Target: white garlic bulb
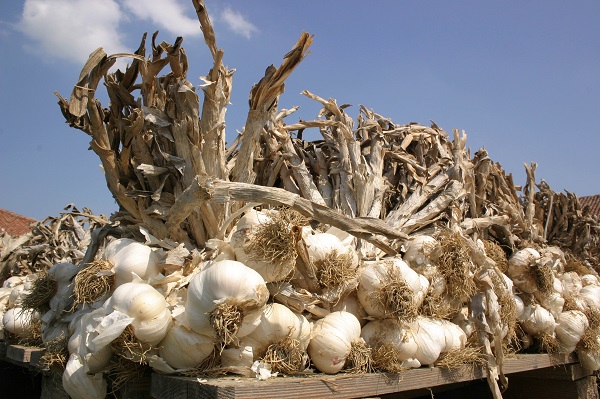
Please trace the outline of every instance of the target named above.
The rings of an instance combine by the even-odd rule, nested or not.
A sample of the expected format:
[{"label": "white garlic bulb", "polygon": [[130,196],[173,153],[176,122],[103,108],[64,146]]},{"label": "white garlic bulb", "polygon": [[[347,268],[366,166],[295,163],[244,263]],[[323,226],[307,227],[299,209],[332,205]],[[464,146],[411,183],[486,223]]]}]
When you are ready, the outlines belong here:
[{"label": "white garlic bulb", "polygon": [[556,324],[555,319],[550,311],[537,304],[533,304],[525,307],[521,323],[522,327],[525,332],[535,336],[545,333],[552,335],[554,334]]},{"label": "white garlic bulb", "polygon": [[588,274],[581,276],[581,281],[583,286],[592,285],[600,285],[600,281],[599,281],[597,276],[592,274]]},{"label": "white garlic bulb", "polygon": [[105,248],[103,257],[113,265],[112,271],[115,273],[115,288],[125,283],[134,281],[134,274],[147,281],[149,279],[158,275],[162,270],[162,266],[160,263],[160,257],[149,246],[128,238],[122,238],[111,241]]},{"label": "white garlic bulb", "polygon": [[[257,271],[263,278],[267,282],[275,282],[283,280],[292,272],[295,267],[295,256],[287,256],[282,259],[281,256],[271,259],[265,258],[269,252],[267,251],[254,253],[252,246],[257,244],[261,249],[262,242],[256,240],[260,232],[269,227],[281,235],[271,238],[281,240],[288,236],[290,241],[288,250],[295,254],[295,250],[291,245],[291,226],[285,226],[284,231],[279,231],[279,229],[284,227],[282,223],[274,223],[271,217],[262,212],[252,209],[241,218],[236,225],[235,232],[231,235],[230,245],[235,255],[235,259],[248,267]],[[283,245],[288,244],[284,241],[277,244]]]},{"label": "white garlic bulb", "polygon": [[350,313],[346,312],[332,312],[323,318],[316,321],[313,326],[312,338],[308,346],[308,352],[314,366],[320,371],[327,374],[334,374],[343,369],[347,358],[351,351],[354,342],[361,340],[361,328],[358,319]]},{"label": "white garlic bulb", "polygon": [[514,253],[510,258],[508,262],[508,267],[507,274],[512,280],[516,287],[523,292],[528,293],[532,293],[538,290],[537,283],[533,271],[536,264],[541,257],[538,251],[532,248],[524,248]]},{"label": "white garlic bulb", "polygon": [[34,322],[39,320],[39,314],[32,309],[25,309],[18,307],[7,310],[4,314],[2,321],[5,330],[8,332],[21,337],[29,334]]},{"label": "white garlic bulb", "polygon": [[561,312],[557,319],[557,324],[555,330],[556,336],[560,344],[561,352],[566,353],[573,352],[584,334],[589,325],[588,319],[583,312],[575,310]]},{"label": "white garlic bulb", "polygon": [[107,394],[107,384],[101,373],[91,375],[87,373],[81,360],[78,354],[74,353],[70,355],[62,377],[63,387],[72,399],[104,399]]},{"label": "white garlic bulb", "polygon": [[596,310],[600,310],[600,286],[596,285],[588,285],[580,289],[579,298],[583,300],[586,305],[591,309]]},{"label": "white garlic bulb", "polygon": [[361,335],[369,347],[376,348],[379,346],[385,345],[394,350],[394,359],[402,362],[415,358],[418,347],[413,334],[413,330],[406,324],[401,322],[396,319],[381,319],[368,322],[362,329]]},{"label": "white garlic bulb", "polygon": [[567,299],[575,299],[578,297],[583,285],[581,278],[576,272],[566,272],[559,276],[563,287],[563,297]]},{"label": "white garlic bulb", "polygon": [[196,333],[180,322],[175,322],[159,345],[159,356],[166,361],[168,365],[174,369],[187,369],[196,367],[211,354],[214,348],[214,338]]},{"label": "white garlic bulb", "polygon": [[142,283],[122,283],[114,292],[104,305],[107,315],[116,310],[132,318],[131,324],[135,337],[142,342],[154,345],[158,344],[165,336],[172,323],[172,318],[165,299],[158,291],[148,284]]},{"label": "white garlic bulb", "polygon": [[305,317],[294,312],[285,306],[277,303],[274,303],[266,306],[262,312],[259,324],[253,332],[243,338],[240,345],[242,347],[251,346],[256,360],[262,356],[269,345],[280,341],[287,338],[296,339],[299,343],[301,351],[305,351],[310,341],[311,335],[311,325]]},{"label": "white garlic bulb", "polygon": [[409,266],[419,273],[425,275],[429,280],[431,275],[436,274],[436,262],[441,254],[441,245],[436,239],[428,235],[418,235],[413,237],[412,237],[404,244],[405,252],[403,259]]},{"label": "white garlic bulb", "polygon": [[237,339],[247,335],[255,329],[261,317],[262,309],[269,297],[269,293],[264,280],[259,273],[240,262],[228,260],[216,262],[193,277],[189,283],[185,313],[189,327],[200,334],[215,336],[215,331],[211,322],[211,314],[220,307],[229,306],[241,314],[242,319],[236,333]]},{"label": "white garlic bulb", "polygon": [[359,278],[359,284],[357,293],[359,301],[369,316],[377,318],[385,318],[393,315],[401,317],[403,316],[404,309],[399,309],[394,302],[386,302],[387,295],[385,290],[392,289],[396,293],[400,290],[409,290],[403,294],[407,298],[412,298],[412,304],[407,304],[413,307],[413,310],[421,306],[429,287],[428,279],[413,270],[401,258],[386,258],[380,261],[364,262],[365,266]]}]

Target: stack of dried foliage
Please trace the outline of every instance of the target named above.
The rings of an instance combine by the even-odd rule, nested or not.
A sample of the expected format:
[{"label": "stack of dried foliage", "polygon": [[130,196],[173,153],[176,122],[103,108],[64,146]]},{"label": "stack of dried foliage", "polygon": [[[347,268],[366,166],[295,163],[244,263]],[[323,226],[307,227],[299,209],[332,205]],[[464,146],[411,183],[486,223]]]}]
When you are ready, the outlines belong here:
[{"label": "stack of dried foliage", "polygon": [[[51,222],[66,228],[47,226],[47,221],[37,227],[28,242],[2,253],[2,268],[14,275],[20,267],[32,272],[63,259],[84,266],[92,261],[106,234],[134,237],[167,250],[165,265],[179,264],[187,277],[203,258],[213,257],[215,240],[230,238],[236,220],[251,207],[291,209],[322,230],[333,226],[356,237],[353,245],[362,262],[402,254],[409,239],[422,234],[437,237],[442,246],[438,267],[447,284],[457,289],[445,305],[436,297],[427,297],[425,311],[442,318],[455,313],[470,300],[470,317],[475,320],[476,362],[486,359],[490,384],[496,397],[501,396],[497,381],[505,385],[501,362],[508,346],[518,338],[511,288],[500,278],[508,267],[507,259],[522,248],[559,246],[567,257],[567,270],[576,270],[580,275],[595,274],[600,265],[600,222],[584,213],[575,194],[556,194],[545,182],[535,183],[535,164],[525,165],[528,180],[522,189],[515,185],[511,176],[482,149],[471,155],[464,132],[453,131],[451,136],[437,125],[399,124],[361,105],[355,121],[346,111],[347,107],[304,90],[303,94],[323,106],[315,120],[287,123],[297,108],[279,108],[285,80],[307,55],[313,37],[304,32],[278,68],[271,65],[250,92],[248,116],[242,133],[227,147],[225,116],[235,72],[223,64],[224,53],[218,46],[203,0],[192,0],[213,61],[199,92],[187,78],[188,62],[180,37],[173,44],[157,42],[157,34],[152,35],[151,54],[147,54],[145,34],[135,54],[109,56],[101,49],[96,50],[85,65],[69,99],[58,96],[60,108],[68,124],[91,136],[91,147],[102,163],[108,187],[121,209],[91,239],[80,226],[85,222],[91,230],[104,225],[106,220],[77,212],[83,222],[71,213]],[[303,268],[307,285],[316,289],[299,292],[284,284],[271,294],[275,300],[321,317],[333,309],[336,301],[326,298],[300,240],[294,238],[298,269]],[[133,60],[125,71],[109,72],[118,57],[128,56]],[[94,96],[102,79],[110,100],[107,108]],[[312,141],[302,140],[305,129],[316,129],[322,138]],[[449,364],[457,362],[447,355],[443,360]],[[499,331],[508,326],[510,335]]]},{"label": "stack of dried foliage", "polygon": [[32,231],[21,236],[14,237],[4,233],[0,239],[0,282],[11,276],[22,276],[45,271],[55,264],[63,262],[78,263],[82,260],[91,240],[91,232],[110,223],[104,215],[96,216],[88,208],[80,210],[70,203],[58,217],[50,216],[34,225]]}]

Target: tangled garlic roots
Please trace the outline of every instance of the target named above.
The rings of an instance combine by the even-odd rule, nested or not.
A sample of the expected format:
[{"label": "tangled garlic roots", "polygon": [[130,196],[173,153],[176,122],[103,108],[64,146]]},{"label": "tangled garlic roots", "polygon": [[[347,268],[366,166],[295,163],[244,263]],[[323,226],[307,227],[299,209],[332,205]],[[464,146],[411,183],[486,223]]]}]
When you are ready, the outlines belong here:
[{"label": "tangled garlic roots", "polygon": [[278,217],[286,223],[295,226],[306,226],[310,224],[311,219],[302,215],[302,214],[289,208],[280,208],[278,213]]},{"label": "tangled garlic roots", "polygon": [[471,274],[471,269],[472,265],[469,248],[464,242],[460,233],[453,233],[448,230],[444,230],[439,233],[437,238],[441,246],[441,255],[438,261],[438,270],[445,279],[446,283],[446,292],[448,296],[461,302],[473,296],[477,289]]},{"label": "tangled garlic roots", "polygon": [[584,313],[588,320],[589,325],[577,346],[578,348],[586,350],[592,352],[596,352],[600,351],[600,343],[598,342],[598,338],[600,335],[600,310],[591,309],[584,312]]},{"label": "tangled garlic roots", "polygon": [[110,393],[113,397],[117,397],[116,392],[129,382],[141,378],[147,370],[147,366],[131,361],[117,355],[111,362],[110,366],[107,368],[106,373],[107,379],[110,383],[111,390]]},{"label": "tangled garlic roots", "polygon": [[374,371],[372,353],[372,349],[368,347],[364,341],[360,340],[351,343],[351,347],[349,355],[347,356],[344,369],[350,373],[369,373]]},{"label": "tangled garlic roots", "polygon": [[111,289],[114,284],[114,275],[98,274],[103,271],[108,271],[112,269],[111,263],[105,260],[96,260],[89,263],[81,270],[76,274],[74,281],[74,306],[79,304],[83,305],[95,302],[105,296]]},{"label": "tangled garlic roots", "polygon": [[326,288],[336,287],[346,282],[357,278],[358,272],[353,261],[353,255],[350,253],[339,254],[336,250],[334,250],[326,254],[324,259],[314,262],[318,281],[321,287]]},{"label": "tangled garlic roots", "polygon": [[497,300],[500,307],[500,320],[502,325],[507,327],[508,332],[503,341],[508,344],[510,342],[516,337],[517,317],[517,312],[516,305],[511,292],[509,290],[503,278],[498,273],[492,273],[491,277],[494,287],[494,291],[498,298]]},{"label": "tangled garlic roots", "polygon": [[452,315],[456,312],[444,297],[439,295],[434,295],[430,292],[428,292],[424,299],[423,303],[419,311],[420,315],[427,317],[443,319],[449,319],[451,315]]},{"label": "tangled garlic roots", "polygon": [[559,353],[560,349],[560,344],[555,336],[544,332],[537,336],[536,337],[538,344],[539,349],[541,353],[555,354]]},{"label": "tangled garlic roots", "polygon": [[383,310],[387,316],[397,317],[404,320],[411,321],[418,315],[418,308],[414,303],[413,299],[414,293],[407,284],[403,277],[398,274],[389,271],[387,281],[384,285],[369,294],[370,300],[374,302],[376,306]]},{"label": "tangled garlic roots", "polygon": [[69,357],[68,346],[68,338],[62,334],[61,336],[44,344],[45,351],[41,357],[40,363],[44,368],[53,369],[64,370],[64,369]]},{"label": "tangled garlic roots", "polygon": [[141,342],[135,337],[133,327],[130,325],[125,328],[122,334],[111,343],[111,348],[116,355],[128,361],[143,364],[147,364],[146,354],[152,349],[150,345]]},{"label": "tangled garlic roots", "polygon": [[554,275],[550,266],[546,265],[537,264],[534,268],[533,273],[534,271],[534,277],[538,288],[540,292],[547,293],[552,291],[553,289]]},{"label": "tangled garlic roots", "polygon": [[506,273],[508,269],[508,262],[507,255],[499,244],[493,241],[489,240],[483,240],[484,247],[486,255],[493,260],[498,268],[501,272]]},{"label": "tangled garlic roots", "polygon": [[35,280],[33,282],[31,292],[23,298],[22,307],[24,309],[32,309],[37,311],[42,314],[49,310],[49,303],[51,298],[56,294],[57,288],[57,282],[44,273]]},{"label": "tangled garlic roots", "polygon": [[448,369],[456,369],[466,364],[483,365],[486,363],[486,358],[479,347],[472,346],[468,346],[464,348],[454,348],[447,352],[441,354],[440,358],[435,362],[435,366]]},{"label": "tangled garlic roots", "polygon": [[226,304],[228,303],[220,303],[210,314],[210,322],[214,329],[217,336],[217,342],[224,346],[233,342],[237,339],[236,334],[243,319],[243,315],[237,306]]},{"label": "tangled garlic roots", "polygon": [[290,229],[288,223],[279,217],[275,217],[269,221],[261,224],[258,226],[249,243],[246,250],[252,260],[258,260],[271,262],[275,264],[284,264],[296,259],[297,255],[295,248],[295,238]]},{"label": "tangled garlic roots", "polygon": [[4,331],[5,337],[6,342],[10,344],[23,345],[21,346],[39,347],[43,346],[42,337],[42,332],[41,330],[42,324],[40,320],[34,319],[24,333],[21,333],[18,335],[7,332],[9,331]]},{"label": "tangled garlic roots", "polygon": [[269,345],[266,350],[264,356],[260,359],[264,362],[270,364],[272,372],[279,372],[289,374],[302,371],[305,367],[306,360],[305,351],[302,350],[300,341],[291,337],[287,337],[277,342]]},{"label": "tangled garlic roots", "polygon": [[399,355],[398,350],[392,343],[387,342],[374,342],[371,348],[371,354],[373,369],[384,372],[398,373],[406,370],[402,366],[402,362]]}]

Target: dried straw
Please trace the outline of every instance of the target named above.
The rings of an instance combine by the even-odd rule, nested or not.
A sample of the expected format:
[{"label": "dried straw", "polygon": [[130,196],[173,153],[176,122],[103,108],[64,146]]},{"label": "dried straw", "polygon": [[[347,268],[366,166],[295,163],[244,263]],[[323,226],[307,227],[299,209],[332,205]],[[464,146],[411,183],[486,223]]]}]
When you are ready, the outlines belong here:
[{"label": "dried straw", "polygon": [[101,273],[112,270],[112,264],[105,260],[96,260],[89,263],[76,274],[74,281],[74,306],[92,303],[104,297],[111,289],[114,284],[114,275]]},{"label": "dried straw", "polygon": [[486,364],[486,356],[482,352],[480,347],[472,346],[467,346],[464,348],[454,348],[447,352],[441,354],[439,358],[435,363],[435,366],[452,370],[452,369],[456,369],[466,364],[470,364],[482,366],[482,365]]},{"label": "dried straw", "polygon": [[246,250],[252,260],[268,261],[276,264],[285,264],[295,260],[297,256],[295,248],[295,237],[292,233],[288,223],[280,217],[275,216],[270,220],[259,225],[251,238]]},{"label": "dried straw", "polygon": [[438,270],[446,281],[446,292],[449,297],[461,303],[470,298],[477,290],[475,283],[471,275],[472,264],[469,247],[465,244],[460,233],[453,233],[449,230],[445,229],[439,232],[436,238],[440,243],[442,251],[438,261]]},{"label": "dried straw", "polygon": [[493,260],[500,271],[504,273],[508,270],[508,261],[507,256],[505,252],[499,244],[494,241],[488,240],[483,240],[484,247],[486,255]]}]

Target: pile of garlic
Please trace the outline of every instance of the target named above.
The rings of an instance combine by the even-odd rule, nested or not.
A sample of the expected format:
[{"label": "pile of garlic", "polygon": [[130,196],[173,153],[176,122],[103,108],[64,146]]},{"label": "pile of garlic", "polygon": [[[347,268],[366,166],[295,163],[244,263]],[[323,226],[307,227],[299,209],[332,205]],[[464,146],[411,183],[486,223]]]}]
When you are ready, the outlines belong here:
[{"label": "pile of garlic", "polygon": [[[323,233],[278,217],[276,212],[267,213],[251,209],[239,221],[228,238],[212,242],[213,251],[203,256],[187,252],[187,262],[194,262],[191,274],[185,275],[183,264],[174,268],[168,252],[182,247],[154,247],[129,239],[110,239],[97,256],[99,267],[93,271],[92,280],[106,280],[106,289],[83,301],[73,292],[80,292],[84,269],[68,263],[55,264],[45,276],[55,282],[56,289],[44,312],[21,308],[22,299],[30,293],[35,276],[9,278],[0,289],[0,330],[18,336],[39,322],[44,343],[62,337],[68,340],[68,358],[63,375],[63,387],[72,398],[104,398],[111,386],[107,378],[114,371],[115,358],[148,366],[160,373],[199,373],[217,370],[265,379],[281,373],[291,375],[313,369],[330,374],[342,371],[397,371],[436,364],[441,358],[476,343],[474,313],[484,299],[483,288],[467,300],[457,300],[438,264],[442,252],[440,243],[432,236],[414,236],[405,244],[403,256],[360,259],[352,235],[333,229]],[[512,254],[506,275],[495,269],[493,283],[498,305],[500,339],[508,339],[518,323],[523,333],[519,336],[523,347],[542,339],[548,349],[568,353],[576,350],[585,368],[600,370],[600,298],[600,285],[597,276],[564,271],[564,255],[556,248],[536,249],[526,248]],[[441,316],[426,310],[433,300],[449,306],[450,311]],[[476,280],[479,266],[473,262],[466,276]]]}]

